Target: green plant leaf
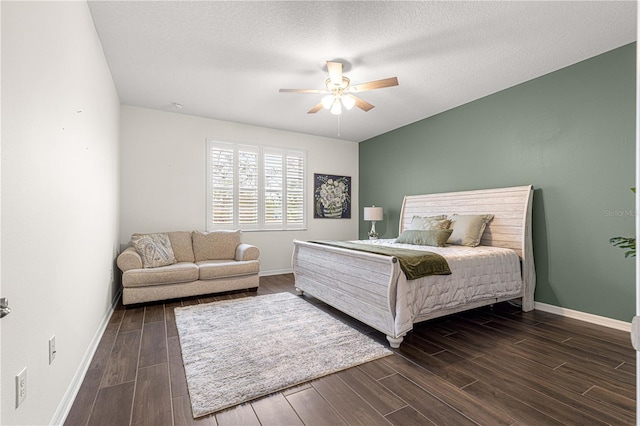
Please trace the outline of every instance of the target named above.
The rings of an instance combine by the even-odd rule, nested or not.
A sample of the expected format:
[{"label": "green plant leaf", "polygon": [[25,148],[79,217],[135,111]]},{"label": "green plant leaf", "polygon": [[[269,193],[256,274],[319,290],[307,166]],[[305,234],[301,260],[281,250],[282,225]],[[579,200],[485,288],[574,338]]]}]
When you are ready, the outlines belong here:
[{"label": "green plant leaf", "polygon": [[628,237],[613,237],[608,240],[614,246],[623,249],[629,249],[625,253],[625,258],[630,257],[636,257],[636,239]]},{"label": "green plant leaf", "polygon": [[[608,240],[614,246],[623,249],[629,249],[625,253],[625,258],[632,257],[636,256],[636,237],[613,237]],[[636,188],[632,186],[631,190],[636,194]]]}]

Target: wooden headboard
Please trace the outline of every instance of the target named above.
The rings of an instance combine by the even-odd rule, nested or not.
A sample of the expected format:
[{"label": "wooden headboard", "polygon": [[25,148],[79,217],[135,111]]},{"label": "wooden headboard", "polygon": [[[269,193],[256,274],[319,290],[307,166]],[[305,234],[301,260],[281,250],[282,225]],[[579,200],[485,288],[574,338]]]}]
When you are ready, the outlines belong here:
[{"label": "wooden headboard", "polygon": [[481,245],[509,248],[517,252],[522,261],[522,273],[528,290],[532,292],[535,287],[535,272],[532,243],[532,214],[533,186],[527,186],[469,191],[404,196],[400,219],[399,228],[400,234],[410,224],[414,215],[421,216],[429,216],[445,214],[495,214],[494,219],[487,225],[481,241]]}]

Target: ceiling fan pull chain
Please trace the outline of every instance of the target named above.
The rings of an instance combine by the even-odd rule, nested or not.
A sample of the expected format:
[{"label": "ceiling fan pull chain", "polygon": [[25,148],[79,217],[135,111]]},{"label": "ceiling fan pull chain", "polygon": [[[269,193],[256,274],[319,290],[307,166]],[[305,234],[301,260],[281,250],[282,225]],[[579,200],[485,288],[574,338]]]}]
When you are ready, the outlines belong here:
[{"label": "ceiling fan pull chain", "polygon": [[337,137],[340,137],[340,115],[337,115],[338,122]]}]

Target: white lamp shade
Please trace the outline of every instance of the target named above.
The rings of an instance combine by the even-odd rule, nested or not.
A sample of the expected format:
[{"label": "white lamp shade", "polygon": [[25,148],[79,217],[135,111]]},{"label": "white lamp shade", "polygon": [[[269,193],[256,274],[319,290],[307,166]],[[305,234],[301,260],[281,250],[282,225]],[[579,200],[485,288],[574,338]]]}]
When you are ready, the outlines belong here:
[{"label": "white lamp shade", "polygon": [[340,115],[342,112],[342,106],[339,99],[337,98],[335,98],[333,105],[330,110],[331,114],[338,115]]},{"label": "white lamp shade", "polygon": [[324,108],[326,109],[330,109],[332,106],[334,102],[335,98],[333,95],[327,95],[321,99],[321,102]]},{"label": "white lamp shade", "polygon": [[364,220],[369,221],[381,221],[383,218],[383,208],[381,207],[377,207],[374,206],[370,207],[365,207],[364,210]]},{"label": "white lamp shade", "polygon": [[341,100],[344,106],[347,110],[351,110],[355,105],[356,103],[356,99],[351,95],[346,95],[341,98]]}]

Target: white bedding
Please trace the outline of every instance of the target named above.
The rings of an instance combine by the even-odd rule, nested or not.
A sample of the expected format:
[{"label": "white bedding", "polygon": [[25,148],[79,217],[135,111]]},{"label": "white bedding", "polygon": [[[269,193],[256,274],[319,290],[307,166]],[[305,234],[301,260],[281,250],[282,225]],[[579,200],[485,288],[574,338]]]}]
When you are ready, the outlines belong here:
[{"label": "white bedding", "polygon": [[395,244],[393,239],[356,241],[365,244],[391,246],[408,249],[428,251],[440,254],[446,259],[452,272],[452,275],[436,275],[408,281],[402,272],[398,281],[395,320],[396,330],[409,331],[417,318],[439,310],[453,308],[471,303],[475,301],[493,298],[516,297],[521,295],[524,288],[520,268],[520,258],[514,250],[499,247],[481,246],[476,247],[456,246],[438,247],[403,244]]}]

